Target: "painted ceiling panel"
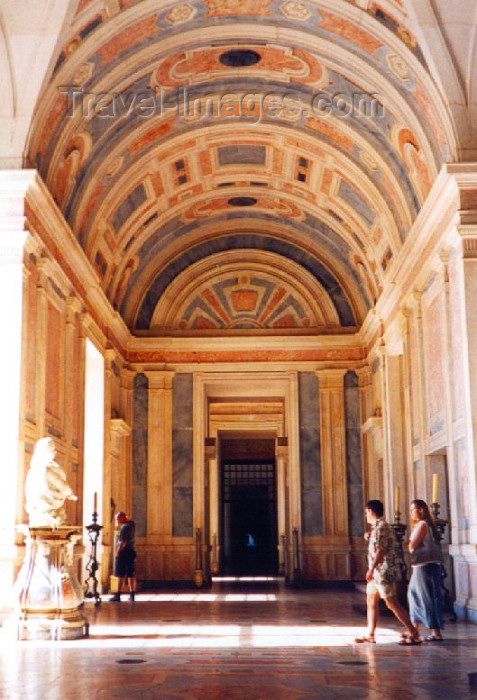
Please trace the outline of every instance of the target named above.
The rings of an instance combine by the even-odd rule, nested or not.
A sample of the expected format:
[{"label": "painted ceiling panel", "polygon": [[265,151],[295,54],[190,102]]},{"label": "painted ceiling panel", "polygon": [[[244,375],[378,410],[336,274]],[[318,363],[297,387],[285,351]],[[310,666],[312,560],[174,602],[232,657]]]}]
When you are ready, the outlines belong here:
[{"label": "painted ceiling panel", "polygon": [[[191,0],[187,2],[81,0],[69,38],[59,52],[51,78],[39,100],[27,150],[27,162],[37,166],[95,270],[107,296],[132,332],[263,330],[279,327],[285,332],[306,328],[358,328],[378,297],[394,260],[441,166],[453,149],[451,121],[430,76],[420,48],[406,25],[406,15],[401,0],[362,4],[339,0]],[[223,299],[213,286],[179,289],[177,280],[188,279],[187,269],[228,250],[252,262],[246,250],[270,254],[265,278],[239,271],[246,284]],[[311,276],[332,312],[313,311],[300,290],[291,291],[275,274],[284,261],[289,261],[289,274]],[[265,291],[253,287],[251,279],[266,279],[269,291],[288,290],[265,319],[258,310]],[[173,288],[184,304],[166,324],[156,322],[161,304]],[[235,277],[223,281],[224,289]]]}]

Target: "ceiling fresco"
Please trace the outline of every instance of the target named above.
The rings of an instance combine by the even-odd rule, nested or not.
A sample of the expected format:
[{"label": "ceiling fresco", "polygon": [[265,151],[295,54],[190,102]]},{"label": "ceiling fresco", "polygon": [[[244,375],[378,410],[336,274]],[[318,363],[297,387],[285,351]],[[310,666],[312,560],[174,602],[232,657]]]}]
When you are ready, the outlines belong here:
[{"label": "ceiling fresco", "polygon": [[194,0],[182,3],[153,0],[83,0],[38,103],[28,145],[28,164],[38,168],[95,271],[110,302],[133,333],[245,333],[348,332],[359,327],[379,297],[385,280],[442,164],[453,150],[451,122],[415,39],[407,28],[405,11],[398,0],[369,3],[342,1],[242,0]]}]

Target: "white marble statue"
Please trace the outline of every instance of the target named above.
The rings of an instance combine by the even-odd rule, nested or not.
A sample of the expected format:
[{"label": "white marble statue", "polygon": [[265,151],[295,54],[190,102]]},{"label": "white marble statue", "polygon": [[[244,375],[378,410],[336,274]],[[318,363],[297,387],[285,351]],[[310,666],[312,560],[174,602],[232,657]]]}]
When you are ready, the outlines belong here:
[{"label": "white marble statue", "polygon": [[47,526],[56,527],[65,523],[66,515],[64,508],[64,500],[78,500],[71,488],[67,483],[65,472],[55,460],[56,450],[53,439],[48,436],[37,441],[35,446],[25,484],[26,508],[29,515],[29,523],[31,527]]}]

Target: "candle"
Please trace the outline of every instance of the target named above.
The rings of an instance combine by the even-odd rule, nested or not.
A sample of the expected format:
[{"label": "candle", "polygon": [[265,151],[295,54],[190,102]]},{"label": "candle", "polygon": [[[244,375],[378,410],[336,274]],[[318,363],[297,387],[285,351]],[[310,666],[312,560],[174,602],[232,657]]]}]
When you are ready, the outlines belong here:
[{"label": "candle", "polygon": [[394,499],[394,508],[395,512],[398,512],[400,507],[400,488],[399,486],[395,486]]},{"label": "candle", "polygon": [[433,473],[432,488],[432,502],[434,503],[438,503],[439,501],[439,477],[438,473]]},{"label": "candle", "polygon": [[97,492],[94,492],[94,503],[93,512],[97,513]]}]

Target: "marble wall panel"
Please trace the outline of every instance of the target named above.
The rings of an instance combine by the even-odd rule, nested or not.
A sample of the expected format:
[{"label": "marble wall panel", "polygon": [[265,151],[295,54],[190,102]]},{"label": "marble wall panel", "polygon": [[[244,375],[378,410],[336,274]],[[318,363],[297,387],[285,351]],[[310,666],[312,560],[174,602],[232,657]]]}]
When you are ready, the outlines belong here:
[{"label": "marble wall panel", "polygon": [[301,476],[302,529],[304,536],[322,535],[324,531],[323,522],[322,497],[321,448],[320,439],[320,418],[318,378],[314,372],[298,372],[299,404],[299,432]]},{"label": "marble wall panel", "polygon": [[172,502],[173,511],[172,520],[172,536],[192,536],[193,532],[193,377],[192,373],[178,373],[173,377],[172,422]]},{"label": "marble wall panel", "polygon": [[[147,536],[147,507],[154,507],[154,504],[147,504],[147,472],[148,450],[148,382],[145,374],[138,374],[134,380],[132,448],[132,516],[136,524],[136,536]],[[125,508],[125,504],[117,504]]]},{"label": "marble wall panel", "polygon": [[419,444],[420,438],[420,398],[419,383],[420,379],[419,374],[419,320],[412,315],[409,332],[409,354],[410,360],[409,364],[410,380],[410,391],[412,438],[413,445]]},{"label": "marble wall panel", "polygon": [[466,441],[463,437],[457,441],[455,445],[456,469],[456,490],[457,502],[458,526],[460,530],[468,530],[470,519],[470,508],[469,495],[470,491],[469,474]]},{"label": "marble wall panel", "polygon": [[29,275],[28,279],[27,308],[25,321],[27,329],[28,342],[25,347],[25,418],[33,424],[35,421],[37,385],[35,374],[37,354],[37,335],[36,330],[38,305],[37,300],[38,269],[35,263],[34,256],[30,256]]},{"label": "marble wall panel", "polygon": [[61,362],[64,336],[64,330],[62,314],[52,303],[48,303],[47,311],[46,362],[45,408],[49,415],[57,419],[61,419],[61,394],[64,378],[64,369]]},{"label": "marble wall panel", "polygon": [[450,260],[449,267],[449,278],[450,296],[449,294],[450,308],[451,343],[452,351],[452,388],[453,410],[453,419],[458,420],[464,417],[464,393],[461,388],[464,386],[464,373],[463,352],[464,337],[462,325],[461,306],[461,296],[460,291],[462,286],[461,275],[461,270],[462,262],[457,255],[453,255]]},{"label": "marble wall panel", "polygon": [[358,382],[358,378],[355,372],[347,372],[344,378],[345,408],[346,463],[346,467],[348,495],[348,505],[349,531],[350,535],[359,536],[363,534],[364,530],[363,508],[364,504],[363,495],[362,465],[361,461],[360,400]]},{"label": "marble wall panel", "polygon": [[[435,291],[433,289],[427,292],[423,300],[424,361],[425,365],[426,389],[428,418],[427,433],[431,436],[443,430],[445,425],[445,384],[446,378],[444,356],[444,339],[446,333],[444,315],[444,305],[443,290]],[[432,287],[436,287],[437,281],[433,281]]]}]

